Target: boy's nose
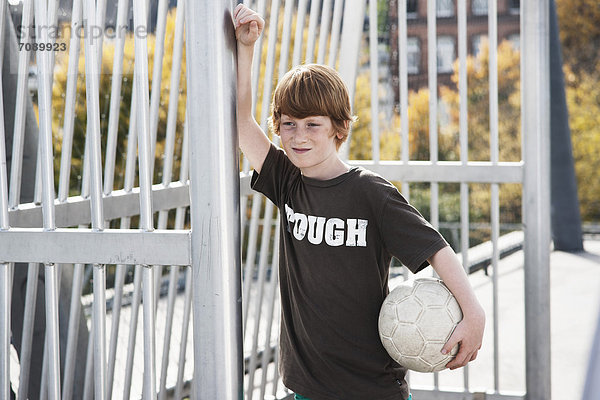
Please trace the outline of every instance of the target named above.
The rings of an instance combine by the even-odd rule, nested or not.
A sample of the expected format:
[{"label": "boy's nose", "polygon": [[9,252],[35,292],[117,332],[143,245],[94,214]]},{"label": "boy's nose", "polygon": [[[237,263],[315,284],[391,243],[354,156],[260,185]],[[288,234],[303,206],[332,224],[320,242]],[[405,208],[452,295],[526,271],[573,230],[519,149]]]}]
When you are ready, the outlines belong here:
[{"label": "boy's nose", "polygon": [[307,141],[308,139],[308,133],[306,128],[298,128],[295,136],[296,142],[302,143]]}]

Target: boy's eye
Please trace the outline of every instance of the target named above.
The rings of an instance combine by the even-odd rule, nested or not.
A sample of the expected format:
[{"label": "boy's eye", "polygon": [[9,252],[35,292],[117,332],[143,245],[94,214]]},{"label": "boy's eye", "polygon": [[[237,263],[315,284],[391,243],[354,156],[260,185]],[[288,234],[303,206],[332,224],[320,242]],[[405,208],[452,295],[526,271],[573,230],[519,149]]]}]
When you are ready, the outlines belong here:
[{"label": "boy's eye", "polygon": [[315,123],[308,123],[307,125],[310,127],[316,127],[320,125],[316,123]]}]

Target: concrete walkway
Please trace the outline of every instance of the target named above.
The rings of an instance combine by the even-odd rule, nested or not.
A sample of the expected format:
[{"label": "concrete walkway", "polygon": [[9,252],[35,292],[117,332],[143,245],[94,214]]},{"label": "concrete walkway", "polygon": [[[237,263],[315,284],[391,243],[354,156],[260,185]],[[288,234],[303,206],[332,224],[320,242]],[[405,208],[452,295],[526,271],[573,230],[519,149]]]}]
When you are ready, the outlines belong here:
[{"label": "concrete walkway", "polygon": [[[585,251],[575,254],[556,251],[551,253],[551,288],[552,398],[557,400],[568,399],[581,399],[593,336],[600,309],[600,240],[586,240],[584,244]],[[498,388],[500,393],[521,394],[525,393],[525,353],[523,252],[520,251],[500,261],[498,285],[499,313],[498,325],[499,359]],[[482,270],[471,275],[472,283],[487,314],[487,323],[483,346],[477,359],[469,365],[467,373],[468,387],[472,390],[492,391],[494,387],[492,289],[491,277],[485,275]],[[464,387],[465,373],[461,371],[444,371],[438,375],[441,390],[460,390]],[[434,383],[432,374],[411,373],[411,385],[415,388],[431,387]]]}]

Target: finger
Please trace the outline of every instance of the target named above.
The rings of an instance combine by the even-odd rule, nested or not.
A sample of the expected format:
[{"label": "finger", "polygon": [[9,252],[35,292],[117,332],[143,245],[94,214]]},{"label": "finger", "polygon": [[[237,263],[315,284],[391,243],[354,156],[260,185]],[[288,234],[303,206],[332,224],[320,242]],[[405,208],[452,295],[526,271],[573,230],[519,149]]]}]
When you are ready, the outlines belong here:
[{"label": "finger", "polygon": [[234,10],[233,17],[234,15],[234,19],[237,18],[238,13],[245,7],[244,4],[240,3],[241,4],[238,4]]},{"label": "finger", "polygon": [[467,364],[470,359],[471,355],[471,352],[467,350],[466,346],[461,345],[460,344],[458,353],[455,356],[446,366],[451,369],[454,369],[459,368]]},{"label": "finger", "polygon": [[444,355],[450,354],[450,353],[455,346],[459,343],[459,339],[458,336],[453,334],[448,340],[442,348],[440,352]]},{"label": "finger", "polygon": [[470,361],[474,361],[477,357],[478,353],[478,350],[476,350],[473,352],[473,356],[472,354]]},{"label": "finger", "polygon": [[250,23],[249,28],[250,32],[254,35],[258,36],[258,30],[259,32],[258,24],[256,21],[252,20]]},{"label": "finger", "polygon": [[248,21],[248,15],[243,11],[241,12],[240,12],[236,19],[236,24],[238,27],[243,25],[247,23]]},{"label": "finger", "polygon": [[247,17],[253,13],[253,11],[245,7],[241,7],[234,15],[236,21],[238,25],[242,25],[246,22],[245,20]]}]

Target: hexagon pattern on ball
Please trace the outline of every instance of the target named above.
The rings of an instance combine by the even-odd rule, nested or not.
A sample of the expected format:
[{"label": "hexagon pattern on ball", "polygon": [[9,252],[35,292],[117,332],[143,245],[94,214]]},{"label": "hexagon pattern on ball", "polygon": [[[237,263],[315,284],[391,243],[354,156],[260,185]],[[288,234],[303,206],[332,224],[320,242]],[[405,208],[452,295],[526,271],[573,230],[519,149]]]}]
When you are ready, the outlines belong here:
[{"label": "hexagon pattern on ball", "polygon": [[379,334],[384,347],[392,358],[400,364],[409,369],[420,372],[436,372],[445,369],[445,365],[459,352],[457,344],[448,355],[441,354],[441,349],[449,338],[457,325],[462,319],[462,313],[456,299],[441,280],[433,278],[419,278],[414,280],[404,282],[391,291],[384,301],[379,316]]}]

